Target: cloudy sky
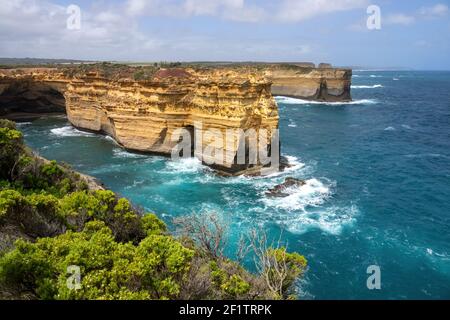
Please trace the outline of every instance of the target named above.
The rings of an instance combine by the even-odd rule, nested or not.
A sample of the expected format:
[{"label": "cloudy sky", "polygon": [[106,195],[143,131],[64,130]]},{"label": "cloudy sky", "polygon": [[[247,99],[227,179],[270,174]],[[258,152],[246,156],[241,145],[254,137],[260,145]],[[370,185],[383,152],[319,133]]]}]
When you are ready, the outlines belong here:
[{"label": "cloudy sky", "polygon": [[[450,69],[450,0],[444,0],[121,0],[69,0],[51,0],[47,1],[29,0],[0,0],[0,57],[28,57],[136,61],[222,61],[297,61],[328,62],[338,65],[381,67],[409,67],[419,69]],[[372,4],[378,5],[381,10],[381,30],[371,30],[367,29],[367,7]],[[74,28],[73,20],[67,10],[72,3],[81,9],[81,28]]]}]

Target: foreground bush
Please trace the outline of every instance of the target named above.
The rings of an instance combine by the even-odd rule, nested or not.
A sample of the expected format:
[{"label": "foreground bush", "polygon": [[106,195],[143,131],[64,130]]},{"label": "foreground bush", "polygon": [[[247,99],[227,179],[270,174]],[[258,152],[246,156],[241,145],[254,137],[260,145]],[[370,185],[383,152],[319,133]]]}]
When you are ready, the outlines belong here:
[{"label": "foreground bush", "polygon": [[[130,243],[122,243],[116,242],[110,229],[101,222],[88,222],[82,232],[75,233],[70,231],[56,237],[39,239],[35,244],[20,240],[16,244],[16,249],[6,254],[0,261],[0,281],[7,284],[16,290],[27,291],[38,298],[43,299],[165,299],[176,298],[179,293],[181,283],[189,270],[190,262],[194,253],[169,236],[159,235],[149,235],[136,246]],[[76,266],[80,268],[81,279],[80,288],[76,290],[68,284],[71,274],[67,273],[70,266]]]}]

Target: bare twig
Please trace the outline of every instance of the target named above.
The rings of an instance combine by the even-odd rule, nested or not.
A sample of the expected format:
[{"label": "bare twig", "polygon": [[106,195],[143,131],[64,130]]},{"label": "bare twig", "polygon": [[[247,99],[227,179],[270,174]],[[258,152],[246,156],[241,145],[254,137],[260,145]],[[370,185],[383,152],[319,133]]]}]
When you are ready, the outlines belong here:
[{"label": "bare twig", "polygon": [[203,213],[201,214],[193,214],[189,216],[175,218],[173,223],[177,226],[178,232],[193,239],[202,250],[213,258],[222,258],[224,249],[226,245],[226,233],[228,229],[228,225],[215,213]]}]

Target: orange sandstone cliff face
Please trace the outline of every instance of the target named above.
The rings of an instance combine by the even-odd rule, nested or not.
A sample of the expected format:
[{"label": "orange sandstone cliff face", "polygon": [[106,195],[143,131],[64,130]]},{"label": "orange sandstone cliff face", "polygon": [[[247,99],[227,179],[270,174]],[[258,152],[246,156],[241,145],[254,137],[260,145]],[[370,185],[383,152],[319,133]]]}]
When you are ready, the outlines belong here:
[{"label": "orange sandstone cliff face", "polygon": [[[236,164],[236,158],[243,139],[247,139],[236,131],[228,141],[219,141],[211,132],[227,137],[225,132],[240,129],[253,129],[257,132],[265,130],[268,134],[267,139],[260,139],[259,143],[263,148],[270,149],[270,139],[278,128],[278,111],[277,106],[271,94],[271,83],[264,77],[251,73],[242,75],[238,72],[222,70],[196,71],[188,69],[172,70],[159,70],[150,81],[137,81],[129,79],[110,80],[95,72],[90,72],[78,77],[67,76],[58,69],[41,69],[0,70],[0,108],[5,112],[32,112],[31,108],[35,107],[37,112],[51,112],[65,109],[70,123],[79,128],[104,133],[112,137],[123,147],[131,150],[170,155],[180,141],[177,137],[177,129],[186,129],[196,141],[200,137],[203,143],[199,148],[195,149],[195,155],[207,164],[225,174],[233,175],[246,173],[257,174],[263,166],[260,162]],[[222,154],[223,162],[213,163],[218,153]],[[215,145],[215,153],[206,152],[206,147]]]},{"label": "orange sandstone cliff face", "polygon": [[272,89],[273,96],[284,96],[308,100],[336,102],[337,101],[351,101],[351,81],[352,73],[351,69],[345,69],[333,68],[330,66],[321,67],[317,68],[291,65],[287,66],[280,65],[269,67],[266,72],[267,77],[273,82]]}]

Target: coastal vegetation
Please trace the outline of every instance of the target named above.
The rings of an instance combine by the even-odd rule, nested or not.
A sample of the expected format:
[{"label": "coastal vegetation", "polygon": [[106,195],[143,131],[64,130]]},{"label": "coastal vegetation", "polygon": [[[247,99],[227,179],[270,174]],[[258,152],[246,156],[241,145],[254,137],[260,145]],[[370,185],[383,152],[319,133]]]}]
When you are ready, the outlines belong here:
[{"label": "coastal vegetation", "polygon": [[[175,221],[178,232],[170,233],[164,223],[155,215],[134,206],[127,200],[104,188],[88,177],[74,171],[68,165],[46,160],[33,153],[24,143],[22,133],[17,130],[14,123],[6,120],[0,121],[0,299],[231,299],[285,299],[295,297],[295,280],[302,276],[307,266],[307,260],[297,253],[290,253],[278,243],[270,244],[263,232],[254,232],[243,239],[238,254],[238,262],[229,259],[223,254],[226,243],[226,226],[213,215],[198,215]],[[249,255],[255,259],[257,272],[252,273],[243,268],[239,262]],[[70,271],[74,266],[79,270],[79,283],[71,287],[73,275]]]}]

